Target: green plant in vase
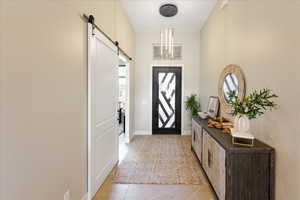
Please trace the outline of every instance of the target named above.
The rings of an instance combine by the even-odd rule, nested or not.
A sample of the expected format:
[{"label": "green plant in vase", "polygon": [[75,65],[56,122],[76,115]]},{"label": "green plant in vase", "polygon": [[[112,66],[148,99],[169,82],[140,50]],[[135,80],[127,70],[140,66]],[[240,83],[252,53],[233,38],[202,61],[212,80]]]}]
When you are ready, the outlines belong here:
[{"label": "green plant in vase", "polygon": [[232,107],[233,111],[233,115],[236,116],[234,124],[235,124],[235,128],[240,132],[249,132],[250,126],[250,121],[248,120],[254,119],[262,115],[267,111],[272,109],[272,108],[276,107],[276,105],[273,100],[273,98],[279,97],[275,94],[269,89],[263,89],[258,91],[256,90],[247,96],[241,99],[237,96],[235,92],[229,92],[229,98],[231,99],[229,103]]},{"label": "green plant in vase", "polygon": [[199,112],[201,107],[199,101],[197,99],[197,95],[195,94],[191,94],[189,97],[188,95],[185,102],[185,106],[186,110],[191,111],[189,112],[193,115],[191,116],[196,116],[198,112]]}]

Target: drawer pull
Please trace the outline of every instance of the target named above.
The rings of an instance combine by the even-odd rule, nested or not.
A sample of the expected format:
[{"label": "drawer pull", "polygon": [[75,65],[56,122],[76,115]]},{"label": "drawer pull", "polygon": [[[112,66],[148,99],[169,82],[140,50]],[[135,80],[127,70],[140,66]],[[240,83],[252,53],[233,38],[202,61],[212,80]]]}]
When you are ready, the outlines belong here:
[{"label": "drawer pull", "polygon": [[212,160],[213,162],[213,155],[209,149],[208,152],[208,165],[210,169],[213,163]]},{"label": "drawer pull", "polygon": [[193,131],[193,141],[195,141],[196,140],[195,135],[196,137],[195,131]]}]

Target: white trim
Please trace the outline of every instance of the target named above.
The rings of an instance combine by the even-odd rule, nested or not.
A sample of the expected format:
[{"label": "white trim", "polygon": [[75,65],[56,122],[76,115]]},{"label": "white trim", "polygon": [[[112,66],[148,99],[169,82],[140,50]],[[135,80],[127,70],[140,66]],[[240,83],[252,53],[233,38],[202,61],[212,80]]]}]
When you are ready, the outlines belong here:
[{"label": "white trim", "polygon": [[122,53],[123,52],[120,52],[118,58],[119,56],[119,59],[125,63],[129,63],[128,62],[126,58]]},{"label": "white trim", "polygon": [[[91,119],[90,115],[91,111],[91,103],[90,105],[89,100],[91,97],[91,89],[92,88],[88,87],[88,100],[87,127],[87,131],[88,139],[87,143],[88,163],[88,171],[87,176],[88,174],[87,180],[88,196],[88,200],[91,200],[92,196],[91,192],[92,188],[92,165],[91,160],[92,156],[91,147]],[[91,69],[92,58],[91,54],[92,50],[91,45],[90,45],[93,33],[93,28],[91,24],[88,24],[88,76],[89,78]],[[91,85],[91,80],[88,78],[88,85]]]},{"label": "white trim", "polygon": [[123,63],[124,61],[126,72],[126,94],[125,111],[125,141],[126,143],[130,143],[131,138],[130,137],[130,121],[131,117],[130,112],[130,77],[130,71],[131,73],[130,63],[124,54],[121,53],[123,52],[120,52],[118,57]]},{"label": "white trim", "polygon": [[190,130],[183,130],[182,133],[182,135],[191,135],[192,131]]},{"label": "white trim", "polygon": [[182,71],[182,75],[181,73],[182,79],[181,81],[182,85],[182,92],[181,109],[181,135],[183,135],[184,121],[185,117],[184,116],[184,98],[185,94],[184,79],[184,64],[174,64],[167,63],[163,64],[151,64],[150,69],[150,101],[149,101],[150,103],[149,108],[150,106],[149,119],[149,131],[151,134],[152,136],[152,96],[153,72],[153,67],[181,67]]},{"label": "white trim", "polygon": [[152,131],[144,130],[138,130],[134,132],[134,135],[152,135]]},{"label": "white trim", "polygon": [[126,62],[126,80],[126,96],[125,113],[125,141],[126,143],[130,143],[130,122],[131,118],[130,111],[130,63],[128,62]]},{"label": "white trim", "polygon": [[82,200],[89,200],[88,197],[88,193],[86,193],[86,195],[85,193],[81,199]]},{"label": "white trim", "polygon": [[118,162],[118,158],[113,158],[105,167],[99,174],[96,179],[96,187],[99,188],[100,188],[100,187],[104,182],[107,177],[114,167]]}]

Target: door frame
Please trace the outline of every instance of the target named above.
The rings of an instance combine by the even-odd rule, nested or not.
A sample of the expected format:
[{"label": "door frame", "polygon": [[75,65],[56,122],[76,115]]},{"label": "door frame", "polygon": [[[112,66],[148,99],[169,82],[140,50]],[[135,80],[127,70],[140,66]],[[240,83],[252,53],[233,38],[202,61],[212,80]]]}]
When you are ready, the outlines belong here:
[{"label": "door frame", "polygon": [[179,135],[184,135],[184,122],[185,118],[183,114],[184,114],[184,100],[185,92],[184,94],[185,89],[184,84],[184,64],[171,64],[165,63],[167,64],[151,64],[150,67],[150,99],[149,108],[150,106],[149,113],[149,127],[150,133],[148,134],[152,135],[152,114],[153,105],[152,107],[153,95],[152,87],[153,83],[153,68],[156,67],[180,67],[181,69],[181,77],[182,75],[181,84],[181,90],[182,94],[181,103],[181,134]]},{"label": "door frame", "polygon": [[119,56],[118,56],[120,60],[121,60],[125,63],[126,73],[126,94],[125,111],[125,141],[126,143],[130,143],[132,136],[130,133],[131,123],[131,118],[130,111],[131,107],[130,103],[131,103],[130,97],[131,87],[130,75],[132,71],[130,67],[131,65],[130,61],[120,52]]}]

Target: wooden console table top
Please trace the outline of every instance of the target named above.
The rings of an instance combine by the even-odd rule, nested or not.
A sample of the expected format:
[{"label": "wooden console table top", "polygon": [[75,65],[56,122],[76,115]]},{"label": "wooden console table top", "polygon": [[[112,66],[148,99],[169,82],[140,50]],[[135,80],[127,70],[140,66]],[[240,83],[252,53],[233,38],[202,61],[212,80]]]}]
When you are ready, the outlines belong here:
[{"label": "wooden console table top", "polygon": [[274,148],[264,143],[257,139],[255,139],[253,147],[246,147],[235,145],[232,142],[232,136],[229,134],[224,134],[220,129],[212,128],[208,127],[208,119],[204,120],[197,116],[198,117],[193,117],[193,120],[199,124],[202,128],[206,130],[206,132],[212,136],[223,148],[231,153],[255,153],[253,152],[260,153],[269,153],[274,151]]}]

